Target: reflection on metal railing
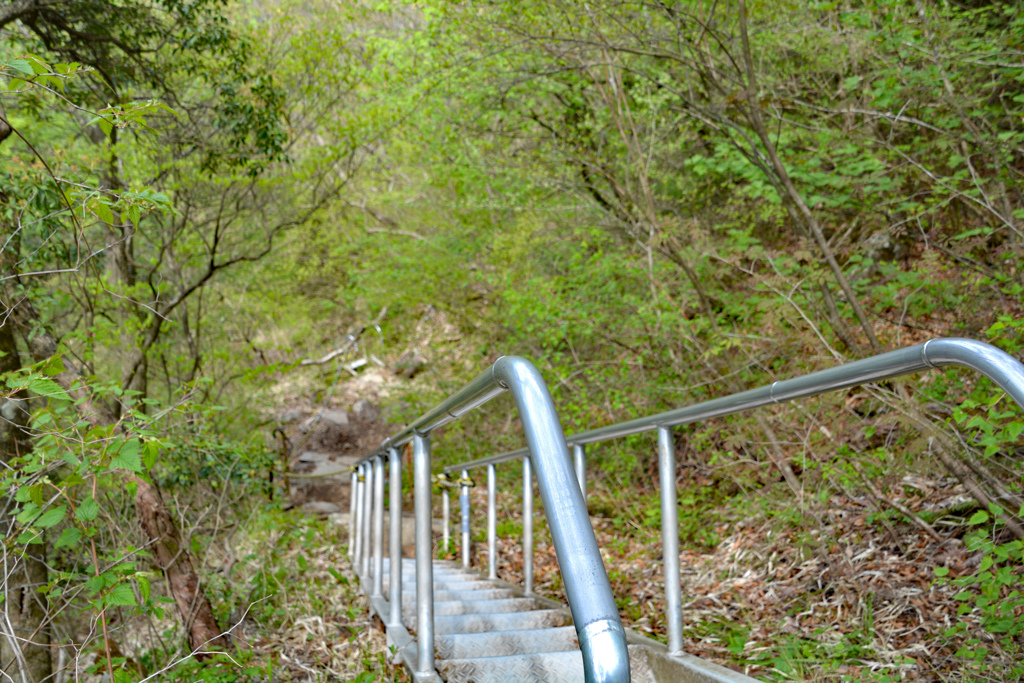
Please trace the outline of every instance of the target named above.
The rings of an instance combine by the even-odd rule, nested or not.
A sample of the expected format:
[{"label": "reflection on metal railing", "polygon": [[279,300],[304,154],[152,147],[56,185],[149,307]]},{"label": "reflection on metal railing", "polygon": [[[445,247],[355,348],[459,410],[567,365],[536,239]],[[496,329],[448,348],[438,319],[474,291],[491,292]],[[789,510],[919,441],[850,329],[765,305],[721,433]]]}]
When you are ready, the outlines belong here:
[{"label": "reflection on metal railing", "polygon": [[[443,468],[444,475],[460,470],[462,565],[469,566],[469,471],[486,465],[488,472],[488,509],[487,520],[489,577],[496,576],[496,538],[495,465],[519,459],[523,467],[523,532],[524,592],[533,591],[533,470],[536,475],[585,662],[586,681],[630,679],[622,628],[586,510],[586,445],[648,431],[657,431],[668,644],[669,654],[683,658],[676,468],[672,429],[677,426],[931,369],[952,365],[970,368],[990,378],[1024,408],[1024,365],[991,345],[973,340],[951,338],[932,341],[710,401],[575,434],[565,439],[545,385],[534,367],[522,358],[504,358],[458,393],[389,440],[379,452],[360,464],[353,476],[352,528],[357,532],[350,546],[355,566],[368,570],[370,538],[370,490],[379,491],[380,467],[370,471],[369,463],[390,453],[391,482],[400,482],[400,463],[394,448],[414,439],[416,492],[418,672],[433,667],[432,600],[420,598],[430,595],[430,480],[429,431],[478,406],[507,388],[514,394],[529,445],[525,448]],[[398,562],[391,562],[391,623],[399,622],[401,578],[395,573]],[[391,557],[400,557],[400,523],[392,513]],[[375,525],[372,543],[375,573],[379,575],[381,541]],[[400,511],[400,486],[392,488],[391,510]],[[443,505],[446,546],[449,506]],[[376,592],[379,580],[375,574],[373,585]],[[573,456],[570,462],[567,445],[572,447]]]},{"label": "reflection on metal railing", "polygon": [[[354,534],[350,549],[354,566],[365,579],[372,578],[371,600],[382,601],[384,460],[389,460],[390,488],[390,532],[389,629],[405,631],[401,621],[401,504],[401,459],[396,449],[412,441],[416,551],[416,657],[412,669],[419,678],[429,678],[434,672],[434,619],[431,510],[431,465],[430,432],[507,390],[513,395],[522,423],[532,464],[545,509],[549,511],[549,525],[583,659],[587,682],[627,683],[630,678],[626,639],[577,480],[570,463],[564,433],[543,379],[532,364],[519,357],[503,357],[461,390],[383,443],[380,449],[354,466],[351,526]],[[461,486],[463,563],[469,565],[468,491],[470,484],[467,467],[457,485]],[[495,483],[493,467],[489,473],[489,538],[490,576],[495,577]]]},{"label": "reflection on metal railing", "polygon": [[[585,492],[585,445],[650,431],[657,430],[662,523],[666,617],[669,653],[682,653],[681,583],[678,540],[678,506],[675,486],[665,486],[664,482],[676,482],[676,470],[672,432],[673,427],[807,397],[830,391],[946,366],[963,366],[976,371],[992,380],[1024,408],[1024,365],[1006,353],[986,343],[968,339],[951,338],[935,340],[750,390],[662,413],[587,431],[567,437],[567,441],[573,448],[578,476]],[[497,463],[530,457],[524,448],[470,463],[457,465],[444,469],[471,468],[483,463]]]}]

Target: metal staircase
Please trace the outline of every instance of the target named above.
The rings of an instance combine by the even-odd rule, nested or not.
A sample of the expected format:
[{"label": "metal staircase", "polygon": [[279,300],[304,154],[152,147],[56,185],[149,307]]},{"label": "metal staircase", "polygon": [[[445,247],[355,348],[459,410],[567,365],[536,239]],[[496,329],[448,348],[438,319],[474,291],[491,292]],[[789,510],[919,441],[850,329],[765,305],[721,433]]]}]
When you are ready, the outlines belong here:
[{"label": "metal staircase", "polygon": [[[384,442],[379,450],[353,467],[349,554],[373,609],[386,624],[388,639],[417,682],[479,683],[634,682],[736,683],[753,681],[749,677],[685,654],[682,633],[676,477],[672,429],[680,425],[948,365],[965,366],[987,376],[1024,407],[1024,365],[989,344],[966,339],[940,339],[707,402],[572,435],[566,440],[546,386],[535,368],[527,360],[506,356],[447,400]],[[657,430],[660,481],[674,484],[661,487],[662,531],[668,645],[658,643],[623,629],[586,509],[586,444]],[[506,391],[513,394],[526,436],[527,448],[445,468],[432,478],[430,432]],[[496,465],[514,460],[523,464],[523,588],[498,581],[496,575]],[[568,608],[533,594],[533,484],[536,477],[569,604]],[[470,470],[487,467],[488,577],[469,569]],[[384,553],[385,483],[403,481],[398,447],[412,443],[416,557],[393,562],[402,552],[401,485],[388,486],[389,532]],[[461,562],[434,560],[433,485],[441,486],[443,548],[449,548],[450,489],[460,489]]]},{"label": "metal staircase", "polygon": [[[553,606],[534,597],[523,597],[522,592],[500,581],[486,579],[454,562],[434,562],[434,599],[435,665],[440,676],[450,683],[502,683],[510,681],[580,682],[584,677],[583,662],[571,617],[564,608]],[[403,594],[415,595],[415,561],[405,560],[403,564]],[[416,631],[415,602],[411,597],[403,603],[403,624],[411,631]],[[636,678],[636,666],[631,666],[634,681],[653,681],[653,678]]]},{"label": "metal staircase", "polygon": [[[434,560],[433,575],[435,669],[440,678],[449,683],[578,683],[585,680],[584,664],[571,614],[562,604],[537,596],[527,596],[521,588],[496,579],[488,579],[454,561]],[[711,663],[685,656],[680,660],[669,658],[663,645],[627,631],[630,680],[634,683],[656,683],[660,681],[731,683],[752,682],[750,678]],[[407,644],[399,653],[410,666],[416,629],[415,602],[415,559],[402,559],[402,624],[408,639],[401,637],[392,645]],[[377,601],[378,612],[387,616],[387,601]],[[386,577],[391,571],[389,558],[383,558],[382,567]],[[390,592],[389,579],[384,579],[383,592]],[[389,625],[389,641],[396,630]]]}]

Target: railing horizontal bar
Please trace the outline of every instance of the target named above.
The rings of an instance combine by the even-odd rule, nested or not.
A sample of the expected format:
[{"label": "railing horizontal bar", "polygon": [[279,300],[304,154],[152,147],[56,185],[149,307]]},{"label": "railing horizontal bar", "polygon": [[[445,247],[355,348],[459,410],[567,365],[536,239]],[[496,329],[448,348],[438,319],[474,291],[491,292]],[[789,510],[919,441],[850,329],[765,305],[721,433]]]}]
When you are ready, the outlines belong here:
[{"label": "railing horizontal bar", "polygon": [[522,459],[524,457],[529,457],[529,451],[526,447],[514,451],[503,453],[460,464],[456,465],[447,466],[443,468],[443,472],[448,473],[461,470],[469,470],[489,465]]},{"label": "railing horizontal bar", "polygon": [[882,380],[930,368],[922,353],[923,344],[816,372],[794,379],[777,382],[754,389],[665,412],[591,430],[567,437],[569,444],[589,444],[654,430],[660,427],[670,427],[728,415],[772,404],[785,402],[863,383]]},{"label": "railing horizontal bar", "polygon": [[478,407],[507,390],[495,378],[492,366],[435,407],[386,440],[378,450],[355,463],[354,468],[390,448],[397,448],[411,441],[415,434],[425,434]]},{"label": "railing horizontal bar", "polygon": [[[1007,354],[984,342],[962,338],[938,339],[790,379],[720,398],[567,436],[568,446],[589,444],[655,430],[660,427],[670,427],[733,414],[776,403],[780,404],[794,400],[870,382],[876,382],[924,370],[952,365],[959,365],[973,369],[991,378],[1024,407],[1024,394],[1017,383],[1024,382],[1020,364]],[[516,459],[524,454],[526,448],[445,468],[446,472]]]},{"label": "railing horizontal bar", "polygon": [[675,426],[744,411],[774,403],[782,403],[860,384],[880,381],[928,369],[954,365],[968,367],[988,376],[1015,399],[1020,405],[1024,405],[1021,364],[1004,352],[984,342],[962,338],[950,338],[935,340],[861,360],[710,401],[573,435],[566,438],[569,444],[586,444],[630,435],[663,427]]}]

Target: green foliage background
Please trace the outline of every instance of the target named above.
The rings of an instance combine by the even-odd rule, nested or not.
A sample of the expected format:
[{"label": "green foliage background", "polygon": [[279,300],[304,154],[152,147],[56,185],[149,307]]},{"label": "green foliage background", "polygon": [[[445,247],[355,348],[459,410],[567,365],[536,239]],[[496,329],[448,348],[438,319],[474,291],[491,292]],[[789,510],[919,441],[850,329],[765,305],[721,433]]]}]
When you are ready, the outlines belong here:
[{"label": "green foliage background", "polygon": [[[532,2],[218,3],[142,5],[113,26],[145,45],[167,39],[144,58],[121,51],[76,57],[73,46],[7,30],[0,45],[3,117],[18,134],[0,146],[0,214],[5,235],[4,299],[28,369],[8,378],[8,393],[32,392],[35,450],[5,480],[16,489],[20,543],[46,529],[61,560],[58,601],[75,580],[98,610],[114,604],[156,611],[145,566],[117,562],[145,544],[137,534],[126,543],[68,511],[91,499],[109,525],[127,516],[123,487],[133,474],[152,477],[190,519],[211,495],[232,515],[244,515],[267,490],[270,424],[289,401],[324,395],[334,373],[295,369],[296,360],[323,355],[386,310],[373,351],[391,368],[419,353],[426,370],[394,393],[389,413],[397,422],[424,410],[506,353],[526,356],[543,370],[568,432],[646,415],[939,336],[981,338],[1017,355],[1021,348],[1024,137],[1024,15],[1014,3],[864,2],[681,3]],[[952,370],[927,379],[816,399],[802,406],[680,429],[679,446],[690,462],[725,472],[716,482],[781,506],[778,460],[799,464],[801,483],[822,501],[857,478],[833,459],[838,447],[880,477],[942,468],[921,456],[921,435],[948,439],[987,467],[1006,491],[983,550],[1001,563],[980,590],[982,611],[1019,579],[1019,547],[997,543],[1019,516],[1021,415],[986,382]],[[598,492],[647,496],[656,484],[650,440],[639,438],[592,449]],[[441,463],[518,447],[521,439],[504,405],[451,424],[437,443]],[[74,396],[46,390],[33,339],[59,341],[52,353],[80,370]],[[118,430],[92,434],[75,411],[89,396],[112,407]],[[69,549],[92,533],[109,561],[87,568]],[[90,28],[101,3],[67,2],[66,11]],[[725,503],[709,489],[693,489],[694,511]],[[881,415],[899,424],[886,441],[872,436]],[[693,545],[714,545],[706,530],[692,529]],[[222,531],[194,534],[199,551]],[[985,618],[1016,635],[1001,612]]]}]

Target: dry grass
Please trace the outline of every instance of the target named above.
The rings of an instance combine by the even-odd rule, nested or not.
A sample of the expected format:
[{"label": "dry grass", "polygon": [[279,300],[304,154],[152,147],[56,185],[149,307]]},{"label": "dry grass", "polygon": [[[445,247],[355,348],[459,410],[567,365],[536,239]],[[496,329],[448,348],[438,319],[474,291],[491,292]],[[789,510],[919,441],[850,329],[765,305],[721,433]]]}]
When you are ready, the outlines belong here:
[{"label": "dry grass", "polygon": [[[346,530],[326,520],[316,519],[295,511],[284,513],[275,510],[256,512],[235,535],[230,554],[235,560],[209,575],[208,589],[221,609],[231,608],[231,617],[221,618],[233,637],[234,652],[200,661],[188,656],[181,628],[170,609],[162,620],[137,618],[113,631],[128,658],[133,680],[149,680],[218,683],[318,683],[332,681],[382,681],[393,683],[411,680],[403,667],[392,665],[381,623],[368,615],[368,600],[361,594],[347,558]],[[104,675],[81,675],[96,658],[96,652],[88,652],[79,661],[80,681],[108,680]]]},{"label": "dry grass", "polygon": [[[685,543],[682,551],[684,643],[690,653],[766,680],[814,680],[971,681],[984,679],[983,669],[999,670],[1020,656],[1021,648],[1005,651],[992,635],[982,631],[977,611],[958,617],[957,609],[964,603],[953,598],[962,589],[935,578],[934,567],[949,567],[951,578],[973,573],[979,559],[959,539],[965,528],[962,518],[940,525],[945,540],[937,542],[915,526],[891,515],[882,515],[868,497],[841,494],[776,517],[771,510],[721,509],[707,521],[718,542],[712,547]],[[663,574],[658,530],[624,513],[617,517],[591,515],[624,623],[633,629],[665,642]],[[945,507],[965,497],[961,486],[952,479],[926,481],[919,477],[909,486],[888,494],[917,510]],[[564,602],[556,557],[545,527],[540,527],[534,553],[537,592]],[[522,583],[521,538],[503,538],[499,540],[498,577],[514,583]],[[982,667],[968,667],[957,652],[970,637],[978,637],[991,653]],[[504,494],[498,508],[510,512],[505,519],[518,521],[517,494]],[[486,543],[476,542],[473,566],[486,567]],[[952,638],[946,631],[959,620],[969,625],[966,634]],[[482,516],[485,503],[481,492],[474,491],[474,509]]]},{"label": "dry grass", "polygon": [[369,618],[367,598],[358,590],[357,581],[347,560],[345,530],[329,522],[294,514],[278,517],[273,525],[249,538],[250,550],[241,572],[255,593],[264,592],[252,606],[240,630],[246,644],[251,650],[254,662],[273,670],[273,680],[299,682],[367,680],[396,682],[410,680],[403,667],[392,665],[380,620]]}]

